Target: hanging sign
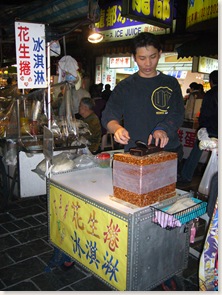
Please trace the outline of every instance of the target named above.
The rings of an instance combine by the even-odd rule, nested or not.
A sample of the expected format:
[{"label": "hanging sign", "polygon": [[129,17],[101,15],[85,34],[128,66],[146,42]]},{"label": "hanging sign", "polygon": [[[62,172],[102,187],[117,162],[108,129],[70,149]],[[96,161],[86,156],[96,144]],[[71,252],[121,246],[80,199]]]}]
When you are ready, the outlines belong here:
[{"label": "hanging sign", "polygon": [[173,1],[171,0],[122,0],[122,15],[130,18],[133,19],[141,21],[145,23],[151,24],[157,26],[166,28],[172,26],[173,16]]},{"label": "hanging sign", "polygon": [[216,59],[203,56],[198,57],[194,56],[193,58],[192,65],[192,72],[196,72],[200,73],[209,74],[213,71],[216,70],[218,70],[218,60]]},{"label": "hanging sign", "polygon": [[112,68],[130,68],[131,66],[131,57],[129,56],[127,57],[110,57],[110,62],[109,67]]},{"label": "hanging sign", "polygon": [[[170,25],[166,25],[165,28],[159,26],[155,26],[151,24],[152,22],[151,18],[146,15],[145,19],[133,17],[131,18],[124,17],[129,15],[125,12],[126,10],[124,4],[119,0],[117,0],[107,4],[107,3],[103,5],[100,11],[100,20],[96,23],[96,27],[99,32],[103,35],[103,42],[118,41],[123,40],[130,39],[142,32],[148,32],[152,33],[156,35],[169,34],[170,32]],[[146,8],[148,5],[152,5],[147,3]],[[138,20],[144,21],[142,22]],[[169,0],[166,1],[169,2]],[[137,2],[140,3],[140,1]]]},{"label": "hanging sign", "polygon": [[19,89],[42,88],[47,88],[46,72],[47,70],[46,63],[45,34],[45,24],[38,24],[23,22],[15,22],[15,34],[16,48],[17,70],[17,81]]},{"label": "hanging sign", "polygon": [[96,65],[96,76],[95,83],[97,84],[102,83],[102,65],[100,64],[98,65]]},{"label": "hanging sign", "polygon": [[206,1],[200,0],[191,1],[188,1],[187,15],[186,20],[186,28],[190,27],[198,23],[209,20],[209,19],[218,18],[218,0],[204,0]]}]

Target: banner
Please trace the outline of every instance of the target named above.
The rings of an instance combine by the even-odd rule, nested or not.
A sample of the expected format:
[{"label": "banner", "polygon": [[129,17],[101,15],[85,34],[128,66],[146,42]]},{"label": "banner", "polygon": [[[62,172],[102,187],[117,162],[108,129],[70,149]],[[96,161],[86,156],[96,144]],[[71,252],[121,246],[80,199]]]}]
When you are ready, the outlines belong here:
[{"label": "banner", "polygon": [[46,64],[46,59],[45,36],[45,24],[38,24],[23,22],[15,22],[15,34],[16,48],[17,70],[17,81],[19,90],[20,89],[45,88],[47,87],[46,73],[47,69]]}]

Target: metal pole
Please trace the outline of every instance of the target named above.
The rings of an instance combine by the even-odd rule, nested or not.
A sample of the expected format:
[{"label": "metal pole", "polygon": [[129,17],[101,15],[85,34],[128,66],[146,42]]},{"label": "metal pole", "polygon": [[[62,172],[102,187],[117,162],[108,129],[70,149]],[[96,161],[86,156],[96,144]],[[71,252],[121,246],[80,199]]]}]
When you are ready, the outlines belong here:
[{"label": "metal pole", "polygon": [[64,52],[64,56],[66,56],[66,40],[64,35],[63,38],[63,46]]},{"label": "metal pole", "polygon": [[51,84],[50,79],[51,75],[50,66],[50,42],[48,42],[47,45],[47,69],[48,85],[48,127],[50,131],[51,129],[51,92],[50,94],[51,90]]},{"label": "metal pole", "polygon": [[[48,42],[47,45],[47,68],[48,86],[48,129],[51,130],[51,92],[51,83],[50,76],[51,78],[50,63],[50,42]],[[49,160],[45,158],[46,162],[46,178],[50,177],[51,176],[49,172]]]}]

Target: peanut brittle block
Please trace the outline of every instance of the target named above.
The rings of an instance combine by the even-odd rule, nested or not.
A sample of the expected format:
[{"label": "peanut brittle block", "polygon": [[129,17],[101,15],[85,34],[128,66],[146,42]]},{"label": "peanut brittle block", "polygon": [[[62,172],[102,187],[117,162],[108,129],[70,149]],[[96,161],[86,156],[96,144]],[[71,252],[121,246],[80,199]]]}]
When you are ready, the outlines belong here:
[{"label": "peanut brittle block", "polygon": [[171,152],[162,151],[140,157],[126,153],[114,154],[113,165],[113,187],[114,197],[118,198],[135,205],[141,207],[147,206],[164,200],[173,197],[176,193],[177,167],[177,154]]}]

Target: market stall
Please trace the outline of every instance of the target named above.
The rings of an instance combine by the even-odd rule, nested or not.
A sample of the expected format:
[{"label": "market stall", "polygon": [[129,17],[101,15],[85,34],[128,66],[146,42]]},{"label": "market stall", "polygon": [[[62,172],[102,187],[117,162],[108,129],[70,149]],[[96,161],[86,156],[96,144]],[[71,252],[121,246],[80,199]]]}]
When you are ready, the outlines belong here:
[{"label": "market stall", "polygon": [[49,238],[53,245],[61,250],[115,290],[141,291],[150,290],[173,276],[179,274],[187,267],[189,250],[190,224],[186,222],[179,227],[175,227],[171,229],[157,225],[154,221],[154,213],[153,209],[157,210],[174,202],[184,197],[191,196],[186,192],[177,189],[175,196],[151,206],[139,207],[116,198],[113,195],[113,168],[94,167],[87,169],[60,174],[52,175],[47,184],[49,219]]},{"label": "market stall", "polygon": [[[49,118],[49,109],[47,97],[47,89],[35,89],[35,91],[31,91],[27,94],[22,94],[16,95],[10,98],[1,96],[0,103],[1,110],[0,115],[0,138],[2,150],[1,154],[6,168],[6,172],[11,193],[20,197],[30,197],[46,194],[46,181],[40,178],[33,171],[40,162],[44,159],[43,148],[43,134],[44,126],[47,126]],[[56,104],[55,109],[53,103],[51,118],[51,131],[53,135],[53,143],[54,155],[67,150],[74,150],[78,151],[85,148],[88,143],[84,136],[88,131],[88,126],[80,120],[76,120],[71,114],[71,105],[70,95],[73,85],[65,81],[65,82],[56,84],[51,87],[51,95],[55,101],[61,85],[66,89],[62,98],[66,103],[66,109],[63,118],[54,112],[60,107]],[[33,186],[29,187],[32,182]]]}]

